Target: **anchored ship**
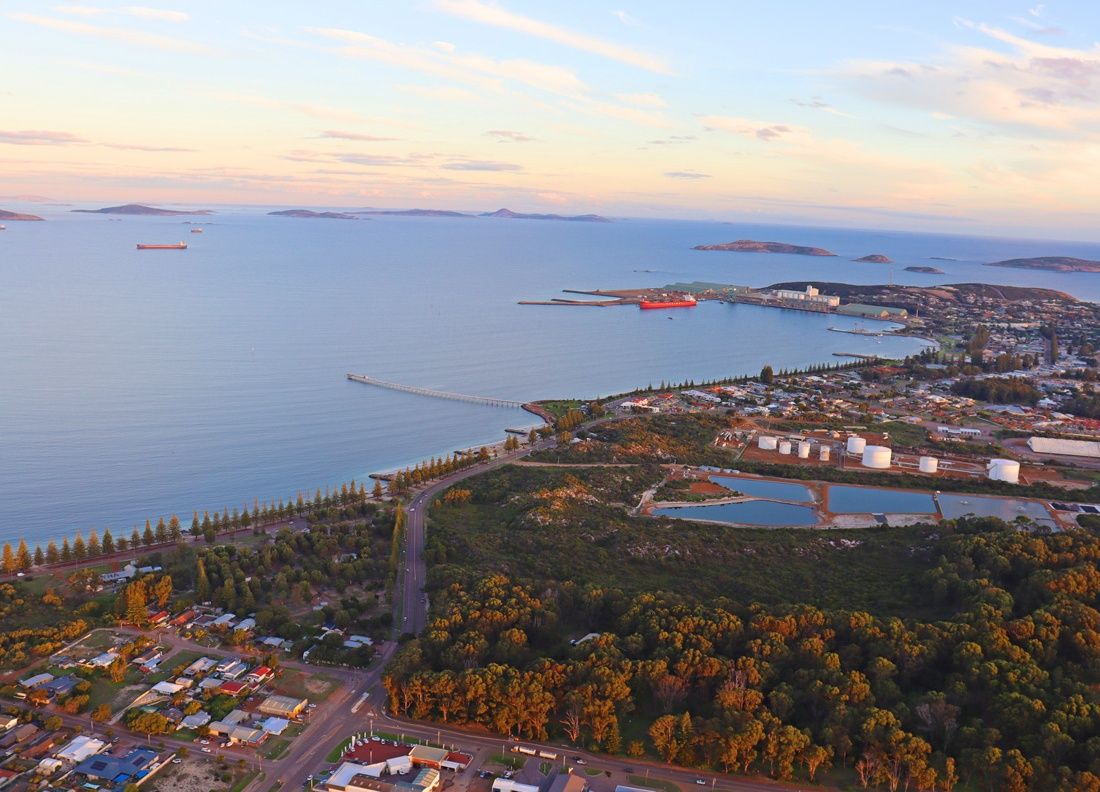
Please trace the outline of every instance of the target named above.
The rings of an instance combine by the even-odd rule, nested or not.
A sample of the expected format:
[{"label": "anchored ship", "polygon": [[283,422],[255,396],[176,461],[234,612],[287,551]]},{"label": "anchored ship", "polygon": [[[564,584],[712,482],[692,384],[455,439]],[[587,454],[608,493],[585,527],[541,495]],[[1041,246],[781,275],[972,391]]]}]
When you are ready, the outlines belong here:
[{"label": "anchored ship", "polygon": [[677,295],[662,295],[658,298],[643,300],[639,303],[641,309],[688,308],[697,306],[697,301],[695,297],[690,294],[679,294]]},{"label": "anchored ship", "polygon": [[188,246],[183,242],[172,244],[144,244],[140,243],[135,246],[139,250],[158,250],[162,249],[171,250],[186,250]]}]

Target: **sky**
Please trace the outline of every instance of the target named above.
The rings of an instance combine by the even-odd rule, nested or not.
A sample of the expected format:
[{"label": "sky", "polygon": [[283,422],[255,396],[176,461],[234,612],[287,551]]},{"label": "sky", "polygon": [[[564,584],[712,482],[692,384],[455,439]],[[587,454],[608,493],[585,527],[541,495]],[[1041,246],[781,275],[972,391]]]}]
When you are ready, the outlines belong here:
[{"label": "sky", "polygon": [[62,201],[471,209],[595,212],[616,216],[744,220],[1093,239],[1100,194],[1100,3],[1088,0],[1028,4],[1004,0],[930,0],[914,3],[729,0],[680,2],[461,0],[196,1],[153,6],[6,0],[0,14],[0,208],[25,208],[31,195]]}]

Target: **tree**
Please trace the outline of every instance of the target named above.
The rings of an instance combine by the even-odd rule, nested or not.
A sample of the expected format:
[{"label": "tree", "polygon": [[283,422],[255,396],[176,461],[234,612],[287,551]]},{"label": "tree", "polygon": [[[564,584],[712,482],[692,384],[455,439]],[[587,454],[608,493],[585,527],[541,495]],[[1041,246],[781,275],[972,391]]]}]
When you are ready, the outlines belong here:
[{"label": "tree", "polygon": [[380,500],[384,494],[382,485],[381,480],[375,479],[374,485],[372,491],[372,497],[377,500]]},{"label": "tree", "polygon": [[105,528],[102,540],[102,551],[105,556],[113,553],[116,551],[114,540],[109,528]]},{"label": "tree", "polygon": [[0,562],[0,567],[4,574],[13,575],[17,569],[17,565],[14,552],[13,551],[10,542],[6,542],[3,547],[2,556],[2,562]]},{"label": "tree", "polygon": [[101,555],[101,547],[97,532],[93,528],[89,535],[88,544],[88,553],[89,557],[95,557]]},{"label": "tree", "polygon": [[64,538],[59,559],[63,562],[71,561],[72,557],[72,552],[67,538]]},{"label": "tree", "polygon": [[39,567],[43,566],[45,561],[45,557],[40,545],[36,545],[34,556],[34,566]]},{"label": "tree", "polygon": [[78,561],[86,558],[87,554],[85,542],[81,534],[79,532],[74,539],[73,546],[73,557]]},{"label": "tree", "polygon": [[141,537],[142,544],[147,547],[152,545],[156,542],[156,538],[153,532],[150,520],[147,518],[144,531]]},{"label": "tree", "polygon": [[156,601],[158,608],[164,609],[172,595],[173,587],[173,581],[171,576],[166,574],[161,576],[154,585],[152,593]]},{"label": "tree", "polygon": [[110,719],[112,714],[110,706],[104,703],[97,706],[93,711],[91,715],[92,719],[97,722],[104,722]]},{"label": "tree", "polygon": [[61,559],[55,542],[51,540],[48,542],[46,552],[46,562],[49,564],[56,564]]},{"label": "tree", "polygon": [[168,541],[168,531],[167,526],[163,517],[159,517],[155,530],[155,538],[157,543],[164,543]]},{"label": "tree", "polygon": [[200,603],[209,600],[210,592],[210,583],[206,572],[204,560],[201,557],[196,560],[196,570],[195,593],[196,598]]},{"label": "tree", "polygon": [[759,377],[760,382],[765,385],[773,385],[775,377],[773,369],[771,365],[764,365],[761,370]]},{"label": "tree", "polygon": [[173,514],[170,519],[168,525],[168,537],[173,542],[179,542],[182,537],[181,523],[179,517]]}]

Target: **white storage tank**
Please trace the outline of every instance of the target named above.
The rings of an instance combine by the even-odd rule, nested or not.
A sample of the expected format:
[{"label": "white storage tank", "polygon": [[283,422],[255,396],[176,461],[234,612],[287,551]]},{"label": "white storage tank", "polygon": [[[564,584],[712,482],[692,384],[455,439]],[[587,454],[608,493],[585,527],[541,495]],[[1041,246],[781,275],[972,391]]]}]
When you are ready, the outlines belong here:
[{"label": "white storage tank", "polygon": [[790,441],[783,440],[778,443],[778,449],[780,454],[785,455],[790,455],[792,449],[792,445]]},{"label": "white storage tank", "polygon": [[775,450],[777,447],[777,438],[773,436],[760,436],[758,440],[758,447],[763,450]]},{"label": "white storage tank", "polygon": [[799,441],[797,448],[797,456],[801,459],[808,459],[811,451],[811,444],[807,441]]},{"label": "white storage tank", "polygon": [[988,465],[988,479],[996,481],[1003,481],[1008,483],[1019,484],[1020,463],[1014,460],[1002,459],[991,459]]},{"label": "white storage tank", "polygon": [[871,445],[864,448],[862,456],[862,466],[877,469],[885,469],[890,467],[892,458],[892,452],[890,448],[883,446]]},{"label": "white storage tank", "polygon": [[938,458],[927,456],[921,456],[919,460],[919,471],[923,473],[932,474],[936,473],[938,470]]},{"label": "white storage tank", "polygon": [[819,449],[819,457],[820,461],[830,461],[830,447],[823,445]]},{"label": "white storage tank", "polygon": [[866,440],[862,437],[853,435],[848,437],[846,449],[848,453],[854,455],[863,453],[866,447]]}]

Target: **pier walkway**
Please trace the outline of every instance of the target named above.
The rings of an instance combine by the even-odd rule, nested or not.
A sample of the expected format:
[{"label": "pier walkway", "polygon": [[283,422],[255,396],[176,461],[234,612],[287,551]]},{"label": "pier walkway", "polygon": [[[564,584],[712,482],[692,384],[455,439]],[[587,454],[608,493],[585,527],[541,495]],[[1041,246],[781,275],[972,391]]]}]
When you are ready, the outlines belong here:
[{"label": "pier walkway", "polygon": [[395,383],[360,374],[348,373],[347,379],[353,381],[399,391],[430,397],[482,404],[489,406],[508,408],[524,408],[524,402],[497,398],[462,394],[420,387]]}]

